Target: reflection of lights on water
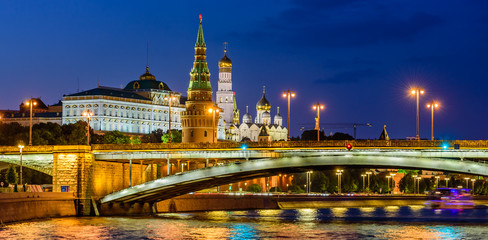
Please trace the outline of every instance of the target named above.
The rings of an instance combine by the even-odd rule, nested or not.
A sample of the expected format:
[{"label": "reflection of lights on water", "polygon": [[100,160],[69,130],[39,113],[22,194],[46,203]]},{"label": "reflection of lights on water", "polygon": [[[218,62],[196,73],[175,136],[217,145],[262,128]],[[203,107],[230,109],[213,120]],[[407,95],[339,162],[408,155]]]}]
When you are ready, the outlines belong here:
[{"label": "reflection of lights on water", "polygon": [[439,237],[445,238],[456,239],[462,239],[462,237],[459,233],[459,229],[456,229],[450,226],[441,226],[439,227],[426,227],[429,229],[433,230],[433,231],[438,233]]},{"label": "reflection of lights on water", "polygon": [[334,207],[336,208],[332,208],[331,210],[335,218],[336,217],[345,217],[345,214],[347,210],[347,208],[341,207]]},{"label": "reflection of lights on water", "polygon": [[416,211],[423,209],[424,209],[424,206],[422,205],[411,205],[409,206],[411,210]]},{"label": "reflection of lights on water", "polygon": [[299,209],[298,212],[298,220],[301,221],[315,221],[317,218],[317,209]]},{"label": "reflection of lights on water", "polygon": [[384,211],[391,212],[397,211],[399,210],[399,206],[387,206],[383,208],[386,210]]},{"label": "reflection of lights on water", "polygon": [[230,226],[232,227],[231,232],[230,230],[231,236],[230,235],[229,239],[256,239],[260,236],[258,236],[255,229],[253,225],[249,224],[234,224]]},{"label": "reflection of lights on water", "polygon": [[227,220],[231,217],[229,217],[229,213],[225,211],[209,211],[211,212],[207,212],[206,215],[209,220],[219,220],[217,221],[223,220]]},{"label": "reflection of lights on water", "polygon": [[369,213],[374,212],[375,208],[373,207],[363,207],[359,209],[362,211],[360,212]]},{"label": "reflection of lights on water", "polygon": [[279,210],[258,210],[257,213],[261,216],[259,217],[268,221],[279,221],[279,217],[278,216],[281,211]]}]

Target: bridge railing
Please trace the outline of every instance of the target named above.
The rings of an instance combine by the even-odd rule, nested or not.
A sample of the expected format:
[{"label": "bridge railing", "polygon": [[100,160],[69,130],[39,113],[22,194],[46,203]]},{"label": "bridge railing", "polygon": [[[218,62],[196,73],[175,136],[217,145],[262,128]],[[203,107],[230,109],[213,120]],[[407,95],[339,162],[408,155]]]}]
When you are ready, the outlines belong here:
[{"label": "bridge railing", "polygon": [[248,148],[309,148],[320,147],[345,148],[347,144],[352,144],[354,148],[363,148],[361,147],[372,148],[376,147],[383,148],[431,148],[442,147],[445,143],[451,148],[457,144],[461,148],[488,148],[488,140],[451,140],[447,141],[435,140],[419,140],[421,141],[412,140],[329,140],[325,141],[294,141],[258,142],[249,142],[245,143],[231,142],[205,143],[147,143],[134,145],[130,144],[96,144],[92,145],[92,150],[144,150],[153,149],[157,150],[170,149],[226,149],[239,148],[244,144],[246,144]]},{"label": "bridge railing", "polygon": [[[245,142],[247,143],[233,142],[203,143],[154,143],[132,144],[94,144],[90,146],[92,150],[157,150],[165,150],[207,149],[239,149],[244,143],[249,148],[309,148],[320,147],[343,148],[348,144],[352,144],[354,148],[434,148],[438,147],[441,148],[443,144],[447,144],[451,148],[457,145],[461,148],[475,149],[476,148],[488,148],[488,140],[451,140],[447,141],[435,140],[422,140],[418,141],[414,140],[328,140],[324,141],[288,141],[264,142]],[[58,149],[78,147],[83,147],[83,145],[78,146],[52,145],[45,145],[43,146],[27,146],[22,150],[25,152],[52,152]],[[0,146],[0,153],[12,153],[19,152],[19,148],[15,146]]]}]

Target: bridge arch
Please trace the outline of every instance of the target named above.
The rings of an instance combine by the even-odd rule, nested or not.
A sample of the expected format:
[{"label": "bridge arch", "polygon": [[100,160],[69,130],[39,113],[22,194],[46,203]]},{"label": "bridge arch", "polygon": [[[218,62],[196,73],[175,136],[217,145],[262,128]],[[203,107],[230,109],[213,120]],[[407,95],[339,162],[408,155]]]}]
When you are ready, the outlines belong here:
[{"label": "bridge arch", "polygon": [[[22,166],[28,168],[35,170],[53,177],[53,154],[24,154],[22,157]],[[20,166],[20,155],[11,154],[13,155],[0,155],[0,162],[8,163],[13,165]]]},{"label": "bridge arch", "polygon": [[368,167],[375,168],[394,168],[417,169],[434,170],[488,176],[488,164],[471,161],[464,161],[453,158],[406,156],[356,155],[352,153],[317,156],[307,156],[285,157],[238,162],[230,164],[195,170],[174,175],[131,187],[108,195],[101,199],[101,203],[118,202],[157,202],[191,192],[240,181],[262,177],[272,176],[278,173],[284,173],[301,172],[313,169],[328,169],[343,166],[362,168]]}]

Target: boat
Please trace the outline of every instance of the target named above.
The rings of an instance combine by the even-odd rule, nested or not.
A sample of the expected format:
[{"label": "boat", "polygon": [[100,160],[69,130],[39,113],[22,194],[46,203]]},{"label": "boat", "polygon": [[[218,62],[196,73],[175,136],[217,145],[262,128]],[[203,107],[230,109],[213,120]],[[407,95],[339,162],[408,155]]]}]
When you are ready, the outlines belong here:
[{"label": "boat", "polygon": [[461,188],[438,188],[434,191],[431,191],[428,198],[428,201],[425,203],[427,207],[435,209],[471,209],[475,207],[474,202],[472,198],[472,194],[470,193],[471,189]]}]

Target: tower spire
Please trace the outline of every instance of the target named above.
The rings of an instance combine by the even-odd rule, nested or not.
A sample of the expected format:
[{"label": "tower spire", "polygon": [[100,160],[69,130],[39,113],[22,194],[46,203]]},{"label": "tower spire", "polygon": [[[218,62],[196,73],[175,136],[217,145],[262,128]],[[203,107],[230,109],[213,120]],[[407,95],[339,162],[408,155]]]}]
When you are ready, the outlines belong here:
[{"label": "tower spire", "polygon": [[263,85],[263,96],[265,93],[265,85]]}]

